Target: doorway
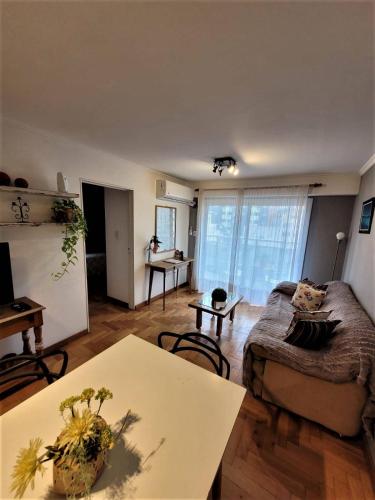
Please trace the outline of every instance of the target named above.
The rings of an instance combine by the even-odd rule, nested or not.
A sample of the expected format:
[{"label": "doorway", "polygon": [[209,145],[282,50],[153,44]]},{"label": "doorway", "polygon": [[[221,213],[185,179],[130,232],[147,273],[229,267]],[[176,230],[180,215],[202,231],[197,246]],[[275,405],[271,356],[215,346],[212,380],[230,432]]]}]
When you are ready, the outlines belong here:
[{"label": "doorway", "polygon": [[113,302],[127,308],[134,309],[134,273],[133,250],[133,191],[94,183],[90,181],[82,181],[83,211],[87,222],[88,232],[85,244],[87,284],[87,297],[89,314],[92,306]]},{"label": "doorway", "polygon": [[92,184],[83,183],[82,189],[84,213],[87,224],[88,231],[85,243],[86,257],[87,283],[88,298],[90,302],[101,302],[106,300],[107,296],[107,280],[106,257],[106,232],[105,209],[105,196],[104,187]]}]

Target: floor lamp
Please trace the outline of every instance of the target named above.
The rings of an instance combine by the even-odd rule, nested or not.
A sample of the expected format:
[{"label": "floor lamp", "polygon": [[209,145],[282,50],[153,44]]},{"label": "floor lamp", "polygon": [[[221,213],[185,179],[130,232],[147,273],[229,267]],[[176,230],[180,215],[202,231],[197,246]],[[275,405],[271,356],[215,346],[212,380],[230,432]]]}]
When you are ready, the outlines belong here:
[{"label": "floor lamp", "polygon": [[339,250],[341,242],[345,239],[346,234],[342,232],[338,232],[336,235],[337,243],[336,253],[333,267],[332,272],[331,281],[333,281],[336,268],[337,261],[338,257]]}]

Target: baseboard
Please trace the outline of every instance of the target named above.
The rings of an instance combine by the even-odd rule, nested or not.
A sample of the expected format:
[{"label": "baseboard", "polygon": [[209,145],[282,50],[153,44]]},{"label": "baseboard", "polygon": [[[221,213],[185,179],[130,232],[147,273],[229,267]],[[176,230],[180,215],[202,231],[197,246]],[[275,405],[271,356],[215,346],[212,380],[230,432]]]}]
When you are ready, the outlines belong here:
[{"label": "baseboard", "polygon": [[124,308],[129,309],[129,304],[125,302],[115,298],[111,297],[107,295],[106,298],[108,301],[109,302],[113,304]]},{"label": "baseboard", "polygon": [[[141,308],[147,305],[149,301],[145,300],[135,306],[135,308],[136,310]],[[158,294],[158,295],[151,297],[151,302],[153,302],[162,298],[163,297],[163,293]],[[178,289],[183,288],[189,286],[189,283],[187,282],[181,283],[183,284],[178,285]],[[166,296],[175,292],[175,288],[168,289],[165,293]]]},{"label": "baseboard", "polygon": [[367,434],[365,431],[363,434],[363,440],[364,448],[367,459],[372,485],[375,492],[375,442],[371,440],[371,439]]},{"label": "baseboard", "polygon": [[[47,353],[53,350],[58,349],[71,342],[78,339],[83,336],[90,333],[87,329],[85,329],[62,340],[45,348],[43,352]],[[128,309],[128,305],[126,303],[110,297],[108,297],[108,300],[115,304],[123,307]],[[151,298],[151,303],[162,298],[163,294],[161,293]],[[147,300],[136,305],[135,309],[143,308],[147,304]],[[178,289],[187,287],[189,284],[188,282],[184,282],[178,286]],[[166,296],[175,292],[175,288],[173,288],[166,291]]]},{"label": "baseboard", "polygon": [[[48,353],[53,350],[58,349],[70,342],[76,340],[85,335],[89,334],[89,330],[85,329],[62,340],[45,348],[43,351],[44,353]],[[128,304],[117,299],[111,298],[112,297],[107,297],[109,301],[124,308],[128,308]],[[135,309],[138,309],[147,305],[147,300],[136,305]],[[151,298],[151,302],[155,301],[163,297],[162,293]],[[178,286],[179,289],[188,286],[188,282],[184,282]],[[166,296],[176,291],[173,287],[172,289],[166,291]]]},{"label": "baseboard", "polygon": [[47,354],[52,351],[58,349],[65,346],[66,344],[78,339],[83,336],[87,334],[89,334],[89,330],[85,329],[62,340],[45,348],[44,347],[43,353]]}]

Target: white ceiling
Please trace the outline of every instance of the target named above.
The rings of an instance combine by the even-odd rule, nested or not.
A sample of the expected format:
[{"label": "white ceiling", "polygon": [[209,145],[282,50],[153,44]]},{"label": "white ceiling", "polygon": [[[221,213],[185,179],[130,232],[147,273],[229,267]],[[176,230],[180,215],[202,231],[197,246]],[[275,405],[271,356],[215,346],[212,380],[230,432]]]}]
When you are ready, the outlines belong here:
[{"label": "white ceiling", "polygon": [[300,3],[146,2],[50,2],[2,2],[3,111],[9,117],[100,148],[147,166],[187,179],[212,179],[210,164],[214,156],[232,155],[240,161],[240,172],[243,177],[319,172],[342,172],[357,171],[373,152],[374,28],[373,3]]}]

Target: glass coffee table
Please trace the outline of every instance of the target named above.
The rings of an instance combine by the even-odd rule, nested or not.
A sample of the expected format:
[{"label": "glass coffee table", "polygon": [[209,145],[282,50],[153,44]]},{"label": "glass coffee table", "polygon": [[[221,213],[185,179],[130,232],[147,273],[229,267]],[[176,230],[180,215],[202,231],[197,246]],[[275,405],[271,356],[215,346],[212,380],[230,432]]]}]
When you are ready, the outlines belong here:
[{"label": "glass coffee table", "polygon": [[202,324],[202,317],[203,311],[213,315],[217,317],[217,323],[216,334],[219,338],[222,332],[222,328],[223,320],[226,316],[230,315],[230,320],[233,321],[235,314],[235,309],[237,305],[243,298],[243,296],[234,294],[229,294],[227,299],[226,304],[223,308],[217,309],[212,306],[211,293],[207,293],[198,299],[188,304],[189,307],[196,309],[196,328],[200,331]]}]

